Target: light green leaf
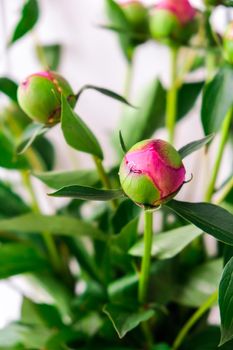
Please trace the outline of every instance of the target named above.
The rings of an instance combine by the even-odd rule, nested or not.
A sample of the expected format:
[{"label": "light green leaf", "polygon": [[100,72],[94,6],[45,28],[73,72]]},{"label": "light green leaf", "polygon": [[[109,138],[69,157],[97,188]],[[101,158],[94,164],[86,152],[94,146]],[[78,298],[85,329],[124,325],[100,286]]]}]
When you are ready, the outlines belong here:
[{"label": "light green leaf", "polygon": [[208,298],[217,288],[221,276],[223,263],[222,259],[218,259],[209,261],[193,269],[189,274],[185,280],[184,276],[179,286],[174,286],[174,290],[176,290],[173,300],[178,303],[190,307],[198,307],[202,305]]},{"label": "light green leaf", "polygon": [[154,316],[155,312],[155,311],[151,309],[143,310],[134,310],[130,309],[122,308],[122,306],[115,304],[106,304],[103,311],[105,312],[111,321],[119,337],[122,338],[130,331],[137,327],[140,323],[148,320]]},{"label": "light green leaf", "polygon": [[0,224],[1,230],[8,232],[38,233],[45,232],[55,235],[82,236],[87,236],[91,237],[95,239],[104,240],[106,239],[105,234],[97,228],[93,226],[86,222],[67,216],[48,216],[40,214],[29,213],[24,215],[19,216],[6,220],[0,220]]},{"label": "light green leaf", "polygon": [[98,141],[94,135],[84,122],[81,119],[72,109],[64,96],[62,96],[62,130],[66,141],[68,145],[69,145],[75,149],[86,153],[91,154],[99,158],[99,159],[103,159],[103,153]]},{"label": "light green leaf", "polygon": [[206,135],[210,134],[214,132],[218,132],[224,120],[227,113],[233,104],[233,93],[232,95],[233,87],[233,71],[232,66],[226,65],[221,68],[213,79],[206,87],[204,91],[202,106],[201,115],[202,123],[204,131]]},{"label": "light green leaf", "polygon": [[36,49],[36,53],[38,58],[44,66],[45,62],[46,64],[50,70],[56,71],[59,66],[61,55],[62,48],[60,44],[53,44],[49,45],[37,45],[35,49]]},{"label": "light green leaf", "polygon": [[[181,227],[172,230],[154,235],[153,239],[152,250],[151,255],[156,257],[156,258],[161,260],[166,259],[172,258],[178,254],[189,244],[195,239],[201,235],[203,231],[192,225],[189,225]],[[144,244],[143,240],[139,240],[141,241],[137,243],[129,250],[130,255],[142,257],[144,252]]]},{"label": "light green leaf", "polygon": [[192,153],[198,150],[203,147],[203,146],[207,144],[213,139],[214,135],[215,134],[213,134],[206,136],[206,137],[196,141],[194,141],[184,146],[178,151],[182,159],[183,159]]},{"label": "light green leaf", "polygon": [[36,139],[45,133],[48,129],[44,125],[40,124],[32,123],[33,124],[29,124],[27,128],[25,129],[23,134],[21,137],[20,143],[18,144],[17,149],[18,154],[22,154],[33,144]]},{"label": "light green leaf", "polygon": [[81,170],[77,171],[73,171],[63,172],[58,171],[44,172],[40,172],[34,173],[32,174],[43,182],[48,186],[55,189],[59,189],[59,188],[77,184],[79,185],[83,185],[90,186],[94,185],[98,182],[99,178],[98,173],[94,170]]}]

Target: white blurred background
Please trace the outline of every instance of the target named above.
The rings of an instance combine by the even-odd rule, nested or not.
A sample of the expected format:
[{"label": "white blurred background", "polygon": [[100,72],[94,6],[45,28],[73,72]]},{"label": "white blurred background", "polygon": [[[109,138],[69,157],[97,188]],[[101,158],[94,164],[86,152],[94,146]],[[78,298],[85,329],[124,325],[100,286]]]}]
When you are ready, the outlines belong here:
[{"label": "white blurred background", "polygon": [[[6,44],[18,19],[23,0],[0,0],[0,76],[9,76],[17,81],[21,81],[28,75],[41,69],[37,59],[34,53],[35,37],[43,44],[61,43],[63,47],[63,52],[60,70],[76,91],[85,84],[91,84],[109,88],[121,94],[123,93],[124,81],[127,65],[119,47],[116,35],[109,31],[98,28],[98,25],[107,23],[105,16],[103,0],[40,0],[41,17],[33,35],[28,35],[14,44],[10,49],[6,51]],[[122,105],[97,93],[89,91],[82,96],[78,108],[79,114],[95,132],[104,148],[107,166],[114,163],[110,134],[114,129],[118,132],[117,126],[122,110]],[[133,85],[130,98],[131,102],[137,104],[137,94],[151,81],[158,75],[165,85],[169,85],[169,56],[166,48],[153,42],[149,42],[140,47],[137,52],[134,66]],[[0,327],[19,316],[21,300],[21,293],[32,293],[24,279],[20,277],[15,277],[0,283]],[[206,174],[204,172],[206,160],[202,150],[192,156],[185,162],[189,174],[194,173],[193,182],[182,191],[180,198],[198,201],[202,200],[203,187],[205,183]],[[50,133],[50,138],[55,142],[58,152],[57,169],[74,169],[74,162],[70,160],[74,159],[78,167],[91,166],[87,155],[80,153],[74,152],[65,145],[59,128],[55,127]],[[203,136],[200,123],[199,106],[178,126],[175,145],[178,148],[186,143]],[[51,199],[46,198],[46,192],[39,182],[34,180],[44,213],[52,213],[55,202]],[[227,16],[226,11],[220,7],[212,17],[217,30],[224,31]],[[19,180],[17,175],[0,169],[0,179],[11,179],[17,188]],[[220,183],[229,169],[228,155],[226,151],[223,171],[219,178]],[[1,107],[7,104],[7,99],[1,96],[0,101]],[[160,130],[156,136],[167,138],[165,131]],[[201,7],[201,1],[190,1],[197,6]],[[146,0],[145,4],[154,4],[154,0]],[[197,73],[201,78],[205,73],[201,71]],[[214,145],[218,143],[217,137]]]}]

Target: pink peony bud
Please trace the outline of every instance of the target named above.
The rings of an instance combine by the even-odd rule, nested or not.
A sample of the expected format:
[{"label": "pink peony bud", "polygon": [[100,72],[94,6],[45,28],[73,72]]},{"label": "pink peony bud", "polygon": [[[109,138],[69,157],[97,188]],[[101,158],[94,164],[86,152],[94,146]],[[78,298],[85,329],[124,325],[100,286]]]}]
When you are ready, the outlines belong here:
[{"label": "pink peony bud", "polygon": [[38,122],[48,125],[52,126],[60,121],[61,111],[61,94],[68,98],[71,106],[74,106],[75,102],[74,94],[68,82],[60,75],[54,72],[45,71],[30,75],[28,78],[19,85],[17,95],[19,104],[23,111],[32,119]]},{"label": "pink peony bud", "polygon": [[227,61],[231,64],[233,64],[233,22],[231,22],[228,26],[225,34],[223,40],[224,56]]},{"label": "pink peony bud", "polygon": [[146,140],[136,144],[127,152],[121,164],[119,174],[122,187],[127,196],[139,205],[155,207],[173,198],[183,185],[186,172],[179,153],[168,143],[162,140]]},{"label": "pink peony bud", "polygon": [[184,33],[184,26],[186,30],[189,25],[193,22],[196,15],[196,11],[191,5],[188,0],[161,0],[158,4],[154,6],[151,12],[150,22],[150,26],[152,37],[159,39],[178,38],[187,36],[187,33]]}]

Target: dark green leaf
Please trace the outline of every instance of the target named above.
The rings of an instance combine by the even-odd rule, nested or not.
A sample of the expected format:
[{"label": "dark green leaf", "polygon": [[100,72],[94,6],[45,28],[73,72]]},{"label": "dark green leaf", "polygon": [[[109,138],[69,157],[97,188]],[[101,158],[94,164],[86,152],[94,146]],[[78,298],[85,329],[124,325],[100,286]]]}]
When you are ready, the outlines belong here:
[{"label": "dark green leaf", "polygon": [[0,217],[10,217],[25,213],[29,211],[30,211],[30,209],[23,201],[20,196],[13,192],[11,188],[4,183],[0,181]]},{"label": "dark green leaf", "polygon": [[201,331],[195,332],[189,337],[187,339],[184,343],[184,347],[182,347],[182,350],[190,350],[190,344],[192,344],[192,350],[223,350],[232,350],[233,346],[233,342],[232,341],[227,343],[220,347],[218,346],[220,337],[220,328],[217,326],[209,326],[205,328],[200,330]]},{"label": "dark green leaf", "polygon": [[115,329],[118,334],[119,337],[122,338],[130,331],[137,327],[140,323],[148,320],[154,316],[155,312],[155,311],[150,309],[144,310],[135,310],[123,308],[122,309],[121,305],[113,304],[108,304],[104,307],[104,311],[112,322]]},{"label": "dark green leaf", "polygon": [[127,151],[127,149],[124,141],[123,136],[120,130],[119,133],[119,139],[121,147],[123,152],[126,153]]},{"label": "dark green leaf", "polygon": [[35,25],[37,22],[39,18],[39,9],[37,0],[27,0],[22,9],[20,19],[15,28],[12,37],[10,41],[10,44],[12,44],[29,32]]},{"label": "dark green leaf", "polygon": [[71,217],[65,216],[49,216],[38,214],[31,213],[19,216],[6,220],[0,220],[0,229],[9,232],[37,233],[46,232],[55,235],[80,236],[89,236],[96,239],[105,240],[105,236],[100,230],[86,222]]},{"label": "dark green leaf", "polygon": [[132,302],[132,297],[137,294],[138,276],[137,274],[131,274],[129,275],[125,275],[125,276],[110,283],[108,287],[108,293],[110,301],[114,303],[115,302],[124,301],[126,305],[128,300],[131,300],[131,304]]},{"label": "dark green leaf", "polygon": [[181,158],[183,159],[187,156],[199,149],[203,147],[203,146],[207,144],[213,139],[214,135],[215,134],[213,134],[206,136],[206,137],[196,141],[194,141],[182,147],[179,151]]},{"label": "dark green leaf", "polygon": [[78,115],[76,115],[64,97],[62,95],[62,128],[65,139],[68,145],[72,147],[77,150],[91,154],[98,157],[98,158],[103,159],[103,153],[101,148],[95,136],[81,119]]},{"label": "dark green leaf", "polygon": [[[161,84],[159,80],[155,80],[145,91],[143,89],[143,94],[139,101],[139,110],[128,110],[123,117],[119,128],[121,131],[128,148],[130,148],[136,143],[144,139],[150,138],[158,128],[164,126],[164,120],[166,100],[166,92]],[[119,142],[117,139],[117,145]]]},{"label": "dark green leaf", "polygon": [[233,70],[231,66],[227,66],[222,67],[211,82],[206,86],[204,93],[202,105],[201,115],[203,128],[206,135],[210,134],[214,132],[218,132],[224,120],[227,113],[233,104],[233,97],[232,93],[233,87]]},{"label": "dark green leaf", "polygon": [[174,286],[174,290],[176,290],[173,300],[178,303],[185,306],[192,307],[199,307],[209,298],[211,294],[215,292],[218,287],[219,282],[221,277],[223,263],[222,259],[217,259],[215,260],[209,261],[199,266],[198,266],[188,273],[187,278],[182,278],[180,283],[178,286]]},{"label": "dark green leaf", "polygon": [[120,203],[117,209],[112,218],[112,222],[114,230],[115,233],[119,233],[127,224],[128,222],[132,220],[139,215],[140,211],[140,208],[134,204],[131,200],[127,199]]},{"label": "dark green leaf", "polygon": [[171,350],[170,346],[164,343],[160,343],[162,344],[155,345],[152,349],[153,350]]},{"label": "dark green leaf", "polygon": [[29,165],[27,161],[24,156],[18,156],[15,151],[15,146],[10,136],[3,130],[4,129],[0,130],[0,155],[1,153],[0,162],[0,167],[3,167],[9,169],[28,169]]},{"label": "dark green leaf", "polygon": [[233,258],[231,258],[225,267],[222,276],[219,287],[219,304],[221,320],[221,337],[220,346],[227,342],[233,338],[233,319],[232,315],[233,311],[233,301],[232,297],[233,293]]},{"label": "dark green leaf", "polygon": [[[112,0],[105,0],[107,14],[111,22],[111,26],[122,28],[121,29],[126,32],[131,31],[131,27],[124,14],[124,13],[119,5],[116,1]],[[132,60],[133,47],[131,41],[130,37],[125,35],[124,33],[118,33],[121,46],[127,60],[130,61]]]},{"label": "dark green leaf", "polygon": [[27,244],[15,243],[11,243],[9,244],[5,244],[0,246],[0,279],[2,279],[15,275],[28,272],[37,271],[43,269],[47,269],[48,267],[46,261],[35,248],[25,245]]},{"label": "dark green leaf", "polygon": [[37,137],[33,143],[33,148],[37,153],[40,157],[45,169],[47,170],[51,170],[54,168],[55,158],[55,149],[53,145],[46,137],[43,136]]},{"label": "dark green leaf", "polygon": [[179,120],[186,116],[188,112],[192,109],[204,85],[204,82],[200,81],[202,82],[197,82],[187,83],[183,84],[178,93],[178,100],[177,105],[178,103],[177,116],[177,120]]},{"label": "dark green leaf", "polygon": [[[171,258],[175,256],[181,252],[185,247],[202,234],[202,230],[201,230],[196,227],[192,225],[188,225],[165,232],[154,235],[151,255],[156,257],[158,259],[162,260]],[[134,256],[142,257],[144,252],[144,244],[143,239],[139,242],[130,249],[129,253]]]},{"label": "dark green leaf", "polygon": [[17,100],[17,89],[18,87],[16,83],[12,80],[6,77],[2,77],[1,79],[0,77],[0,92],[4,93],[7,96],[13,101],[16,103],[18,103]]},{"label": "dark green leaf", "polygon": [[102,201],[107,201],[115,199],[124,197],[125,196],[122,190],[120,189],[107,190],[94,188],[92,187],[88,187],[75,185],[73,186],[68,186],[61,189],[51,194],[50,195],[50,196],[59,197],[67,197],[85,200]]},{"label": "dark green leaf", "polygon": [[165,204],[165,205],[172,210],[182,217],[196,226],[205,232],[213,236],[220,241],[229,245],[233,245],[233,215],[224,209],[216,205],[207,203],[191,203],[172,200]]},{"label": "dark green leaf", "polygon": [[127,253],[130,248],[135,244],[138,234],[138,229],[137,231],[139,218],[138,216],[130,221],[122,228],[121,232],[117,235],[113,236],[112,247],[121,251]]},{"label": "dark green leaf", "polygon": [[30,349],[37,350],[44,349],[47,341],[53,332],[49,330],[44,327],[38,326],[26,325],[22,323],[15,323],[10,324],[4,328],[0,330],[0,350],[15,350]]},{"label": "dark green leaf", "polygon": [[85,85],[85,86],[81,88],[81,90],[77,93],[76,97],[77,101],[79,99],[81,94],[85,91],[89,89],[92,90],[94,90],[106,96],[110,97],[114,99],[131,107],[132,107],[136,108],[130,104],[124,97],[110,90],[105,88],[99,87],[92,85]]},{"label": "dark green leaf", "polygon": [[17,150],[18,154],[23,154],[33,143],[37,138],[38,137],[44,134],[48,129],[44,125],[40,124],[32,123],[33,124],[29,124],[27,128],[25,129],[20,142],[18,146],[17,145]]},{"label": "dark green leaf", "polygon": [[59,188],[77,184],[80,185],[86,185],[90,186],[95,185],[98,181],[99,177],[96,171],[92,170],[81,170],[77,171],[61,172],[55,171],[40,173],[34,173],[33,175],[39,179],[43,182],[48,186],[55,189],[59,189]]},{"label": "dark green leaf", "polygon": [[62,48],[60,44],[52,44],[50,45],[37,45],[36,48],[36,53],[39,60],[41,61],[42,65],[44,65],[44,64],[51,70],[55,71],[58,69],[60,61],[61,55],[61,50]]}]

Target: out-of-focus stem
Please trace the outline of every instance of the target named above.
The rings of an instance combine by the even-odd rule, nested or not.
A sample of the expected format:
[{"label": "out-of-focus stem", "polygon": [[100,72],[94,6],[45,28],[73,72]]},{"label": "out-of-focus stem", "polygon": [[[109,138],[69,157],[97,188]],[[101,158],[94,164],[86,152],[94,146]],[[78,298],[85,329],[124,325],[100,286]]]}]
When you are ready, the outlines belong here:
[{"label": "out-of-focus stem", "polygon": [[217,156],[215,162],[212,172],[211,178],[206,192],[205,199],[207,202],[211,201],[214,191],[216,182],[220,167],[225,147],[229,135],[229,131],[231,123],[233,112],[232,108],[228,113],[224,121],[221,129],[220,142],[219,147],[217,152]]},{"label": "out-of-focus stem", "polygon": [[177,81],[177,66],[178,48],[176,47],[172,47],[170,48],[171,58],[171,84],[169,89],[167,93],[166,112],[166,126],[168,133],[168,139],[170,143],[173,143],[174,139],[175,127],[177,111],[177,97],[178,92]]}]

